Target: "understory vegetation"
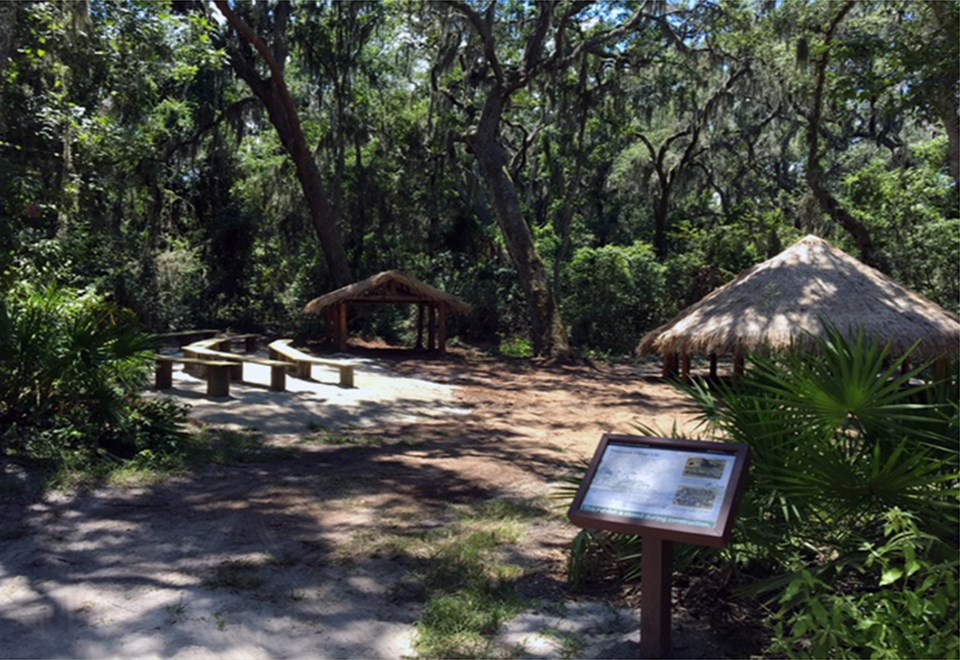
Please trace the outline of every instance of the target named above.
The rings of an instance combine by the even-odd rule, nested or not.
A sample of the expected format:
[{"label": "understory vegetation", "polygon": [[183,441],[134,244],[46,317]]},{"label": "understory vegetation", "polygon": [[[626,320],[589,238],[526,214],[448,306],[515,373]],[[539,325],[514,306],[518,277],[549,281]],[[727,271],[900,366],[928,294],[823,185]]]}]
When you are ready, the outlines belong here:
[{"label": "understory vegetation", "polygon": [[[0,3],[0,459],[43,467],[54,485],[173,472],[205,462],[263,457],[256,438],[189,429],[182,406],[140,395],[151,377],[154,333],[210,326],[318,340],[323,321],[302,311],[312,298],[387,269],[397,269],[466,300],[474,312],[450,319],[450,338],[516,358],[625,357],[646,333],[748,268],[812,232],[954,313],[960,311],[960,4],[953,1],[756,0],[428,1],[35,0]],[[762,613],[770,640],[758,653],[803,656],[958,656],[958,376],[941,377],[864,339],[845,339],[835,332],[815,350],[755,360],[743,381],[687,386],[702,412],[704,437],[753,447],[753,476],[729,550],[683,552],[684,565],[710,576],[721,597]],[[514,515],[489,514],[490,521],[462,523],[450,539],[432,539],[419,651],[427,656],[484,654],[488,635],[517,608],[513,565],[484,565],[516,534]],[[352,335],[412,344],[416,311],[409,305],[351,315]],[[635,564],[638,540],[582,535],[575,546],[570,576],[587,581],[608,553]],[[353,441],[330,431],[313,439],[331,445]]]},{"label": "understory vegetation", "polygon": [[[960,652],[958,584],[960,577],[958,506],[958,437],[960,422],[957,372],[934,380],[929,364],[903,370],[909,355],[892,357],[884,347],[863,338],[847,339],[833,329],[827,338],[779,357],[755,360],[742,381],[678,385],[693,396],[700,410],[704,438],[749,445],[754,453],[751,473],[730,546],[722,552],[690,547],[681,550],[678,571],[711,576],[717,598],[748,604],[754,615],[765,613],[769,644],[764,653],[797,657],[957,657]],[[615,557],[627,577],[637,577],[642,546],[638,538],[582,533],[575,546],[570,577],[583,580],[603,573],[603,562]]]},{"label": "understory vegetation", "polygon": [[[327,1],[318,3],[91,2],[21,2],[0,6],[0,270],[3,289],[24,278],[97,292],[136,313],[144,328],[156,332],[207,326],[316,335],[318,324],[301,313],[306,301],[340,286],[394,267],[467,300],[475,313],[452,319],[451,335],[505,349],[513,355],[627,354],[644,333],[756,262],[772,256],[807,233],[815,233],[953,311],[960,309],[958,197],[960,138],[957,134],[958,10],[953,2],[668,2],[649,7],[631,0],[525,3]],[[413,310],[400,308],[351,316],[354,333],[410,341]]]},{"label": "understory vegetation", "polygon": [[109,480],[150,479],[152,474],[167,475],[206,463],[236,460],[261,453],[257,445],[248,435],[228,432],[200,431],[186,427],[187,408],[171,399],[142,397],[142,392],[153,372],[154,339],[142,331],[133,314],[92,290],[79,290],[53,285],[42,287],[23,281],[0,298],[0,454],[45,472],[50,486],[73,486]]}]

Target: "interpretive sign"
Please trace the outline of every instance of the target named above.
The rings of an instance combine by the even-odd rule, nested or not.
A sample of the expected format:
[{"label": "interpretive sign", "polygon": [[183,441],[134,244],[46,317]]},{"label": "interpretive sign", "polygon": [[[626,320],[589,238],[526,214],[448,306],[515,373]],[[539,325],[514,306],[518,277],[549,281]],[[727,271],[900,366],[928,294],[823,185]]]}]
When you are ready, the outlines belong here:
[{"label": "interpretive sign", "polygon": [[607,434],[603,436],[569,512],[570,520],[579,526],[633,534],[654,533],[666,540],[679,541],[721,547],[727,545],[734,506],[739,495],[749,458],[749,448],[745,445]]},{"label": "interpretive sign", "polygon": [[678,541],[718,547],[726,546],[733,520],[733,511],[741,494],[750,457],[749,446],[708,442],[607,434],[603,436],[568,513],[570,520],[580,527],[640,535],[642,539],[642,570],[640,655],[646,658],[668,657],[671,645],[671,587],[673,542]]}]

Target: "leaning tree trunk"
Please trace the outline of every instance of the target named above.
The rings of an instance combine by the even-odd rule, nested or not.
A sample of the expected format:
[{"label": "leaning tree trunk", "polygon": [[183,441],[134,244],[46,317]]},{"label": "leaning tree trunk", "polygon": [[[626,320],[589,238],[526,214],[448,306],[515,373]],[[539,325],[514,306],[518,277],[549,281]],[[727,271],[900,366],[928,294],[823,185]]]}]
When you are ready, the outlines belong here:
[{"label": "leaning tree trunk", "polygon": [[494,88],[489,92],[481,119],[476,131],[467,136],[467,142],[477,161],[489,192],[501,232],[525,294],[531,325],[533,349],[536,354],[564,360],[570,356],[570,347],[555,295],[546,269],[536,249],[530,229],[523,215],[515,184],[509,174],[507,155],[499,139],[499,126],[504,103],[500,89]]},{"label": "leaning tree trunk", "polygon": [[[237,75],[243,79],[263,104],[286,150],[293,161],[310,214],[311,222],[323,251],[329,273],[336,287],[345,286],[353,281],[336,216],[331,207],[324,190],[320,172],[307,145],[296,106],[285,81],[283,57],[276,54],[283,49],[271,49],[255,31],[235,13],[226,0],[215,0],[215,4],[239,37],[253,48],[267,66],[271,76],[262,78],[255,65],[241,49],[230,49],[230,62]],[[281,39],[285,22],[278,29],[277,39]],[[289,10],[289,3],[280,4]]]},{"label": "leaning tree trunk", "polygon": [[265,88],[263,97],[259,95],[267,110],[270,119],[295,165],[296,172],[310,213],[311,223],[323,250],[329,273],[336,288],[350,284],[353,280],[340,232],[336,222],[336,217],[323,188],[321,173],[308,149],[303,133],[297,121],[295,129],[288,117],[287,104],[283,102],[275,85]]}]

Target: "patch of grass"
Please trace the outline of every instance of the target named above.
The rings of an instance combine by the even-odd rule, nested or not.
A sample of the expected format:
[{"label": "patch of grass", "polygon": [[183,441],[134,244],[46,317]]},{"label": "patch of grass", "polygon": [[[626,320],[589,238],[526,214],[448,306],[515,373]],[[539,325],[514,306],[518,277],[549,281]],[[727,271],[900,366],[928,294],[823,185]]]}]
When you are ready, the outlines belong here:
[{"label": "patch of grass", "polygon": [[532,345],[528,339],[524,338],[510,338],[502,341],[497,351],[501,356],[511,358],[531,358],[533,355]]},{"label": "patch of grass", "polygon": [[[205,426],[200,429],[185,432],[175,445],[163,452],[144,449],[126,461],[104,459],[99,461],[81,460],[72,461],[64,459],[53,469],[41,467],[47,473],[44,488],[70,491],[106,485],[123,487],[153,485],[177,476],[183,476],[210,464],[226,465],[285,460],[290,454],[289,449],[266,447],[261,433],[248,429],[237,429]],[[4,495],[0,489],[0,501]]]},{"label": "patch of grass", "polygon": [[386,442],[385,438],[378,435],[371,435],[346,431],[339,431],[329,430],[317,425],[312,424],[307,427],[312,434],[303,439],[304,441],[313,444],[344,446],[373,447],[383,446]]},{"label": "patch of grass", "polygon": [[468,517],[474,517],[487,520],[506,521],[510,520],[519,521],[531,521],[557,515],[545,501],[538,498],[533,500],[515,500],[501,499],[485,501],[471,511],[464,513]]},{"label": "patch of grass", "polygon": [[531,518],[532,506],[504,500],[484,503],[471,512],[459,510],[457,523],[448,528],[426,536],[423,543],[431,550],[421,576],[428,596],[422,619],[418,624],[417,652],[425,657],[488,657],[492,654],[491,639],[503,624],[523,610],[527,605],[516,589],[516,583],[524,573],[523,567],[503,562],[502,547],[518,543],[525,529],[524,520]]},{"label": "patch of grass", "polygon": [[542,635],[555,639],[559,642],[558,657],[565,659],[571,659],[580,657],[585,646],[585,641],[578,635],[571,633],[559,631],[554,629],[548,628],[541,632]]},{"label": "patch of grass", "polygon": [[181,598],[176,604],[170,605],[165,608],[168,615],[168,624],[174,624],[183,621],[186,617],[187,606]]},{"label": "patch of grass", "polygon": [[265,447],[261,433],[248,429],[234,429],[214,427],[206,427],[199,433],[192,436],[183,453],[185,463],[192,467],[207,464],[229,464],[261,462],[280,459],[287,455],[283,449]]},{"label": "patch of grass", "polygon": [[213,572],[205,577],[204,584],[215,589],[226,589],[234,591],[256,591],[263,587],[266,581],[261,574],[264,568],[273,564],[275,560],[271,557],[234,560],[224,562],[215,568]]},{"label": "patch of grass", "polygon": [[527,607],[515,586],[525,573],[524,567],[505,561],[505,547],[519,543],[529,522],[554,514],[539,501],[494,500],[472,505],[453,505],[442,519],[449,521],[445,526],[425,530],[416,526],[418,517],[409,512],[397,519],[395,526],[384,531],[358,533],[338,549],[337,557],[341,562],[371,557],[397,559],[414,568],[389,591],[388,598],[393,602],[415,601],[424,603],[423,615],[418,625],[417,653],[425,657],[488,657],[497,650],[490,643],[500,626]]}]

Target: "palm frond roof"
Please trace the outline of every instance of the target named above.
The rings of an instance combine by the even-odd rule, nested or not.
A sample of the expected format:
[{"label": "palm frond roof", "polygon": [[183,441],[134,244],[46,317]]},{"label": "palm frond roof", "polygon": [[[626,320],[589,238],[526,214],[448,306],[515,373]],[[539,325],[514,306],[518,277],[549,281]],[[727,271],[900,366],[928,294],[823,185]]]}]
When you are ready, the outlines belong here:
[{"label": "palm frond roof", "polygon": [[421,302],[444,304],[452,311],[459,314],[467,314],[470,310],[470,305],[458,297],[439,290],[399,271],[389,270],[343,287],[311,300],[304,308],[305,313],[316,314],[331,306],[344,302],[394,302],[398,303]]},{"label": "palm frond roof", "polygon": [[641,340],[637,349],[639,353],[731,354],[740,351],[747,353],[775,351],[823,333],[823,322],[849,336],[861,327],[867,336],[892,344],[894,351],[904,351],[918,343],[916,355],[926,358],[957,357],[960,352],[960,321],[958,317],[814,235],[808,235],[778,255],[745,271],[732,281],[712,292],[665,324],[647,333]]}]

